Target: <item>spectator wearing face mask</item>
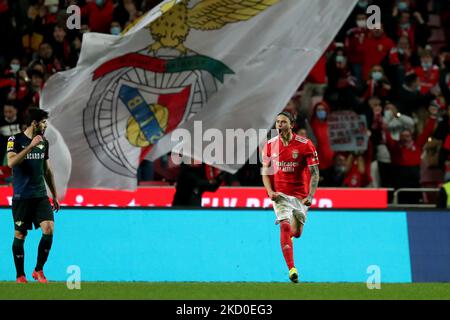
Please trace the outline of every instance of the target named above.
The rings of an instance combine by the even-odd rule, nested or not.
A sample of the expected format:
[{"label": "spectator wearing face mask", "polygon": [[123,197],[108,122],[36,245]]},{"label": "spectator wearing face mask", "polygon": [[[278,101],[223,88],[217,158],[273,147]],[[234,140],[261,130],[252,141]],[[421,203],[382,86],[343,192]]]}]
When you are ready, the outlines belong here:
[{"label": "spectator wearing face mask", "polygon": [[17,76],[19,71],[21,68],[20,60],[18,58],[14,58],[10,60],[9,68],[6,69],[5,74],[5,75],[10,74],[14,75],[15,78]]},{"label": "spectator wearing face mask", "polygon": [[88,3],[81,8],[81,16],[88,19],[89,28],[91,32],[110,33],[110,26],[113,19],[113,14],[114,8],[112,0],[97,0]]},{"label": "spectator wearing face mask", "polygon": [[110,33],[113,35],[117,35],[115,36],[121,35],[119,34],[123,31],[122,30],[120,23],[116,21],[113,21],[111,24]]},{"label": "spectator wearing face mask", "polygon": [[418,76],[420,83],[420,93],[423,95],[430,93],[433,93],[432,90],[437,88],[439,83],[440,73],[439,67],[433,63],[433,57],[432,52],[428,50],[424,50],[420,56],[421,65],[415,68],[415,71]]},{"label": "spectator wearing face mask", "polygon": [[319,170],[320,170],[323,183],[328,184],[330,180],[330,177],[332,174],[334,152],[331,147],[329,136],[328,115],[330,111],[328,104],[324,101],[320,101],[313,108],[313,113],[311,119],[311,127],[316,138],[317,144],[317,151],[319,155]]},{"label": "spectator wearing face mask", "polygon": [[388,79],[384,73],[384,69],[379,65],[372,66],[369,76],[369,78],[366,83],[366,89],[362,99],[366,100],[373,96],[377,96],[382,99],[386,99],[389,95],[392,87]]}]

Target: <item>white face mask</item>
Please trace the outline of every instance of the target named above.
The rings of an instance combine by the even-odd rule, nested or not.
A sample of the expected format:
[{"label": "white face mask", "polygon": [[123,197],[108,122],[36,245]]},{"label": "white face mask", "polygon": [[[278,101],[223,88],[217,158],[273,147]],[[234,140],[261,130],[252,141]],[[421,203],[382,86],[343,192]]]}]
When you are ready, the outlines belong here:
[{"label": "white face mask", "polygon": [[372,74],[372,79],[376,81],[380,81],[383,77],[383,73],[378,71],[374,71]]},{"label": "white face mask", "polygon": [[358,5],[360,8],[365,8],[367,7],[369,3],[368,2],[370,1],[366,0],[359,0]]},{"label": "white face mask", "polygon": [[358,28],[366,28],[367,24],[365,20],[357,20],[356,23]]},{"label": "white face mask", "polygon": [[408,3],[403,1],[399,1],[397,4],[398,10],[401,11],[407,11],[409,7]]},{"label": "white face mask", "polygon": [[112,27],[110,30],[111,34],[114,35],[120,35],[121,31],[121,28],[119,27]]},{"label": "white face mask", "polygon": [[54,14],[58,11],[58,7],[57,5],[53,5],[51,6],[50,6],[48,10],[49,10],[49,13]]},{"label": "white face mask", "polygon": [[18,64],[13,63],[15,64],[10,64],[11,70],[15,73],[17,73],[20,69],[20,65]]},{"label": "white face mask", "polygon": [[422,65],[423,69],[428,70],[434,65],[430,62],[422,62]]},{"label": "white face mask", "polygon": [[384,118],[389,121],[390,120],[393,118],[393,112],[390,110],[385,110],[384,113]]}]

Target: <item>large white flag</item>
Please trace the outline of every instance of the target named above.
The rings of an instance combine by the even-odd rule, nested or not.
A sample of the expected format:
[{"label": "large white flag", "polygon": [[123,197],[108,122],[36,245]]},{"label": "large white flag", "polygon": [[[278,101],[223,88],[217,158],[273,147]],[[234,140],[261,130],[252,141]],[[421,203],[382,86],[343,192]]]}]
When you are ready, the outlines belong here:
[{"label": "large white flag", "polygon": [[[50,121],[60,132],[68,146],[72,159],[72,173],[68,186],[132,189],[136,188],[136,173],[142,151],[152,149],[147,157],[154,159],[171,151],[176,144],[170,133],[176,128],[183,128],[192,133],[199,120],[204,131],[214,128],[224,133],[226,129],[270,128],[275,116],[284,106],[330,43],[358,0],[174,0],[163,2],[146,15],[123,36],[118,36],[90,33],[84,35],[81,56],[76,68],[53,76],[47,83],[41,98],[41,107],[50,112]],[[186,155],[211,163],[212,159],[202,157],[202,147],[194,147],[192,151],[182,148]],[[242,164],[215,164],[228,172],[235,172]],[[235,146],[234,150],[249,147],[245,143]]]}]

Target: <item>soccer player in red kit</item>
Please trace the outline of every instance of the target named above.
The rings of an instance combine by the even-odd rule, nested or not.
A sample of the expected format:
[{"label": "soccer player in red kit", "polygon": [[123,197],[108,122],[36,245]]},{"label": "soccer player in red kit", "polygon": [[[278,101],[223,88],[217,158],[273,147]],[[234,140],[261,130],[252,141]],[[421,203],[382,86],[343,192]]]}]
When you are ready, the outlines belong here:
[{"label": "soccer player in red kit", "polygon": [[278,135],[267,142],[263,152],[263,164],[262,179],[267,192],[272,201],[277,220],[280,225],[280,238],[282,251],[289,270],[289,278],[293,283],[298,283],[298,272],[294,264],[292,237],[298,238],[301,236],[306,219],[308,207],[310,207],[319,182],[318,155],[313,143],[308,139],[292,132],[293,124],[292,116],[286,112],[281,112],[276,119],[276,127]]}]

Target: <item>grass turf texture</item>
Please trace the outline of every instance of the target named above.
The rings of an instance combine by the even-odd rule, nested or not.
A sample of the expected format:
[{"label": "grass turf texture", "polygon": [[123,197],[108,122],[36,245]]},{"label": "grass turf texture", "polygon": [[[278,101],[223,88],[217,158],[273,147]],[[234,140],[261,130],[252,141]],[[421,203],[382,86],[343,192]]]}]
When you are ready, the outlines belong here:
[{"label": "grass turf texture", "polygon": [[61,300],[72,299],[95,300],[109,299],[156,300],[274,300],[338,300],[342,299],[349,300],[417,300],[423,299],[438,300],[450,300],[450,283],[381,284],[381,290],[369,290],[365,284],[357,283],[301,283],[297,284],[285,283],[175,283],[89,282],[81,283],[81,290],[69,290],[65,283],[57,282],[46,284],[40,284],[33,282],[26,284],[18,284],[11,282],[0,282],[0,299],[54,299]]}]

